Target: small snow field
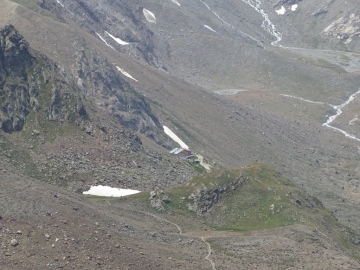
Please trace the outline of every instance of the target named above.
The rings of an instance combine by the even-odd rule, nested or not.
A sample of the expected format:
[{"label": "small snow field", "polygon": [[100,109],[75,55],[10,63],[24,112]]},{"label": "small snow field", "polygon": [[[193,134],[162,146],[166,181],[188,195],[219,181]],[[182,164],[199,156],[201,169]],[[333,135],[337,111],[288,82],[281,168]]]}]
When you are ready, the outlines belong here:
[{"label": "small snow field", "polygon": [[181,148],[188,150],[189,148],[178,136],[167,127],[165,126],[163,126],[163,127],[165,134],[166,134],[173,140],[179,144]]},{"label": "small snow field", "polygon": [[154,14],[155,13],[153,13],[150,11],[144,8],[143,11],[143,13],[147,21],[151,23],[156,23],[156,18]]},{"label": "small snow field", "polygon": [[171,0],[171,1],[179,6],[181,6],[179,2],[176,0]]},{"label": "small snow field", "polygon": [[295,4],[291,6],[291,10],[294,11],[296,11],[298,7],[298,4]]},{"label": "small snow field", "polygon": [[101,185],[97,186],[91,186],[90,190],[82,192],[85,195],[104,196],[105,197],[121,197],[135,194],[140,193],[140,191],[128,189],[114,188],[108,186],[104,186]]},{"label": "small snow field", "polygon": [[58,0],[57,1],[58,5],[59,4],[64,8],[65,8],[64,4]]},{"label": "small snow field", "polygon": [[106,45],[115,50],[114,47],[113,47],[108,43],[107,42],[101,35],[95,32],[95,33]]},{"label": "small snow field", "polygon": [[214,29],[207,25],[204,25],[204,27],[211,31],[216,33],[216,31]]},{"label": "small snow field", "polygon": [[118,38],[117,38],[114,36],[110,34],[106,31],[105,32],[106,34],[119,44],[122,45],[128,45],[129,43],[122,40]]},{"label": "small snow field", "polygon": [[136,79],[131,75],[121,68],[117,66],[116,67],[118,70],[119,71],[125,76],[137,82],[139,81]]},{"label": "small snow field", "polygon": [[281,8],[277,10],[274,11],[279,15],[284,15],[286,12],[286,10],[284,6],[281,6]]}]

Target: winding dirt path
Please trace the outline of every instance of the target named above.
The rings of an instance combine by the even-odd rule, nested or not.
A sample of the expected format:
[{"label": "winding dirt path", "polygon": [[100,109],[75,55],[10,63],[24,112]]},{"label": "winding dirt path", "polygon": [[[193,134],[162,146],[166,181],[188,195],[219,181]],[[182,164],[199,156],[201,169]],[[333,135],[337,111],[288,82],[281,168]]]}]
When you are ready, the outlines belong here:
[{"label": "winding dirt path", "polygon": [[[153,214],[148,212],[132,210],[134,211],[149,215],[155,218],[163,221],[174,226],[178,229],[180,235],[184,234],[180,226],[170,221],[163,218],[157,216]],[[212,250],[210,243],[208,243],[205,239],[205,237],[200,237],[200,238],[208,247],[208,253],[204,260],[206,260],[210,262],[213,270],[216,270],[216,266],[214,262],[210,259],[208,258],[211,256]]]},{"label": "winding dirt path", "polygon": [[205,259],[209,261],[211,263],[213,270],[216,270],[216,267],[214,262],[210,259],[209,258],[211,255],[212,251],[210,243],[206,242],[204,237],[201,237],[202,241],[206,244],[208,245],[208,254]]},{"label": "winding dirt path", "polygon": [[180,235],[184,234],[183,233],[183,232],[180,226],[163,218],[157,216],[148,212],[140,211],[136,211],[138,212],[149,215],[165,222],[174,226],[178,229]]}]

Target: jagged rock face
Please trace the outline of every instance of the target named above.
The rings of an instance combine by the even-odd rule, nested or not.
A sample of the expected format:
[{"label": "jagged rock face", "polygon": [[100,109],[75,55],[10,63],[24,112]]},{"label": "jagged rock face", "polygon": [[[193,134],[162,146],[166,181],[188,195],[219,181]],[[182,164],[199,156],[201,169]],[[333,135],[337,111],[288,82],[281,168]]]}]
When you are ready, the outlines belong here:
[{"label": "jagged rock face", "polygon": [[[175,181],[166,182],[168,177],[174,177],[175,173],[171,173],[172,166],[178,163],[174,156],[163,161],[161,153],[144,150],[141,140],[135,132],[139,132],[165,146],[169,141],[161,131],[161,124],[153,113],[149,104],[144,96],[139,94],[126,82],[120,76],[108,62],[93,49],[79,49],[75,54],[75,63],[69,72],[63,67],[30,48],[28,44],[13,26],[6,26],[0,33],[0,129],[9,133],[20,130],[21,137],[19,149],[15,150],[10,141],[0,141],[0,148],[7,146],[6,157],[24,161],[33,169],[24,169],[26,174],[79,192],[94,183],[106,183],[110,185],[121,185],[131,188],[135,185],[144,189],[158,185],[160,181],[164,186],[175,185]],[[184,176],[177,181],[184,181],[193,175],[193,171],[187,163],[177,165]],[[0,131],[0,136],[5,140],[4,134]],[[53,140],[57,140],[57,146],[53,145]],[[151,183],[142,179],[152,179]],[[32,154],[27,156],[29,148]],[[69,143],[73,147],[68,149]],[[10,154],[14,151],[19,154]]]},{"label": "jagged rock face", "polygon": [[38,90],[35,85],[29,85],[29,84],[26,72],[34,63],[34,59],[28,51],[28,44],[23,39],[15,30],[13,26],[8,26],[0,31],[0,79],[0,121],[1,129],[7,132],[19,130],[22,128],[25,120],[25,116],[29,113],[30,105],[30,99],[35,96]]},{"label": "jagged rock face", "polygon": [[[37,113],[42,113],[47,120],[53,121],[86,118],[86,113],[83,105],[80,99],[76,98],[76,90],[71,87],[70,79],[60,68],[45,57],[34,52],[32,52],[28,44],[11,24],[0,31],[1,35],[0,62],[0,100],[1,104],[0,111],[0,119],[1,129],[6,132],[20,131],[23,127],[26,116],[30,113],[31,109]],[[79,114],[82,110],[82,116]]]},{"label": "jagged rock face", "polygon": [[44,56],[32,51],[28,44],[13,26],[8,26],[1,32],[0,65],[0,119],[1,129],[7,132],[18,131],[22,129],[26,117],[32,110],[43,115],[47,121],[71,121],[75,122],[89,133],[93,134],[91,121],[87,112],[88,108],[84,104],[90,99],[107,114],[112,116],[124,126],[134,131],[142,133],[163,146],[170,147],[164,134],[158,132],[161,128],[160,122],[152,112],[149,104],[144,97],[133,90],[127,82],[123,81],[113,67],[94,50],[86,50],[81,49],[75,53],[76,63],[72,70],[72,74],[67,73],[64,68],[52,62]]},{"label": "jagged rock face", "polygon": [[324,33],[329,36],[333,36],[342,41],[346,44],[350,43],[355,37],[359,37],[360,33],[360,15],[353,13],[354,14],[349,14],[341,17],[335,21],[324,30]]},{"label": "jagged rock face", "polygon": [[134,131],[139,132],[145,135],[163,146],[168,147],[166,138],[156,131],[161,128],[161,124],[153,113],[149,104],[143,96],[134,91],[128,83],[122,80],[114,69],[106,60],[102,59],[96,51],[80,50],[75,53],[76,63],[73,69],[73,75],[77,84],[80,89],[82,97],[93,99],[99,108],[119,121],[124,126]]}]

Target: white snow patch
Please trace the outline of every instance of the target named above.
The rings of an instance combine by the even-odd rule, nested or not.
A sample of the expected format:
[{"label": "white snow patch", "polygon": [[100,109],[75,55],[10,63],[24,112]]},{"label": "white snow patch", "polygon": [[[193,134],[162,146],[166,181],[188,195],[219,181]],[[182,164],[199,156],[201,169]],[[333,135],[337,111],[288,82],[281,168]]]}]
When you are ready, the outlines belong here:
[{"label": "white snow patch", "polygon": [[114,197],[121,197],[135,194],[140,193],[140,191],[128,189],[112,188],[113,187],[98,185],[100,186],[91,186],[90,190],[83,192],[84,195],[93,195],[97,196]]},{"label": "white snow patch", "polygon": [[171,1],[179,6],[181,6],[179,2],[177,0],[173,0]]},{"label": "white snow patch", "polygon": [[216,31],[214,29],[207,25],[205,25],[203,26],[211,31],[215,32],[216,34]]},{"label": "white snow patch", "polygon": [[143,11],[143,13],[147,21],[151,23],[156,23],[156,18],[154,14],[155,13],[153,13],[150,11],[144,8]]},{"label": "white snow patch", "polygon": [[121,68],[117,66],[115,67],[125,76],[137,82],[139,81],[136,79],[124,70]]},{"label": "white snow patch", "polygon": [[129,43],[122,40],[118,38],[117,38],[106,31],[104,32],[119,44],[122,45],[128,45]]},{"label": "white snow patch", "polygon": [[294,11],[296,11],[298,7],[298,4],[295,4],[291,6],[291,10]]},{"label": "white snow patch", "polygon": [[96,36],[97,34],[99,38],[108,46],[115,50],[111,45],[107,43],[107,42],[100,34],[96,33]]},{"label": "white snow patch", "polygon": [[58,0],[57,0],[57,4],[58,2],[64,9],[65,7],[62,2],[61,2]]},{"label": "white snow patch", "polygon": [[178,143],[181,147],[181,148],[186,149],[188,150],[189,148],[178,136],[167,127],[165,126],[163,126],[163,127],[165,134],[166,134],[173,140]]},{"label": "white snow patch", "polygon": [[286,12],[286,10],[284,6],[281,6],[281,8],[277,10],[274,11],[279,15],[284,15]]}]

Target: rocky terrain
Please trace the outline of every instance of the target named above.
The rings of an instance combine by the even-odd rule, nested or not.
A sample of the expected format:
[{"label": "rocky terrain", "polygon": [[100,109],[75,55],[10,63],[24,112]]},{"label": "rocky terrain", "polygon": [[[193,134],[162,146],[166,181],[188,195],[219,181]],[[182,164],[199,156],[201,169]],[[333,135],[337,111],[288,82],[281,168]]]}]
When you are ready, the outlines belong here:
[{"label": "rocky terrain", "polygon": [[[191,168],[169,156],[163,162],[163,153],[144,149],[140,137],[133,132],[137,132],[143,136],[145,140],[153,140],[161,145],[169,148],[171,144],[158,130],[163,129],[144,97],[133,91],[127,83],[122,81],[115,71],[91,67],[83,51],[77,55],[77,69],[73,70],[74,76],[68,74],[60,67],[44,56],[31,51],[28,44],[12,25],[3,28],[1,41],[2,47],[1,55],[2,63],[2,88],[1,127],[5,133],[1,134],[3,155],[16,164],[23,173],[78,191],[82,190],[92,183],[128,186],[143,188],[154,187],[167,181],[170,186],[175,184],[174,175],[182,174],[176,180],[181,182],[194,175]],[[106,67],[108,64],[94,54],[91,59]],[[21,133],[13,134],[14,130]]]},{"label": "rocky terrain", "polygon": [[[36,235],[33,249],[45,248],[48,267],[76,268],[81,264],[91,267],[144,269],[143,264],[158,269],[180,268],[189,269],[236,269],[238,264],[244,269],[271,269],[286,261],[283,267],[323,269],[338,261],[337,269],[357,269],[356,240],[344,246],[343,238],[359,232],[360,191],[358,105],[360,81],[359,17],[356,1],[295,0],[289,1],[227,0],[220,4],[212,0],[111,1],[47,0],[2,0],[0,6],[0,154],[3,170],[0,211],[2,231],[1,262],[6,260],[6,269],[31,269],[44,266],[38,257],[28,256],[22,242]],[[292,207],[302,207],[303,219],[289,211],[280,212],[284,220],[277,222],[263,221],[262,209],[253,209],[253,201],[261,192],[251,187],[245,195],[239,195],[247,180],[244,175],[229,175],[230,182],[200,186],[213,175],[197,175],[206,171],[198,160],[183,161],[168,151],[179,146],[163,132],[163,126],[169,127],[196,153],[212,164],[212,168],[241,168],[260,161],[280,173],[267,175],[269,181],[285,178],[301,190],[300,206],[293,197]],[[82,197],[81,193],[94,184],[145,191],[136,197],[122,200]],[[74,218],[72,227],[73,237],[56,236],[60,242],[72,243],[70,250],[81,250],[83,257],[65,257],[64,246],[57,250],[54,225],[65,231],[66,221],[82,208],[87,209],[78,219]],[[103,240],[85,243],[82,239],[94,239],[81,229],[83,224],[90,224],[95,231],[97,226],[110,226]],[[318,215],[306,224],[309,213],[303,209],[331,216],[330,226],[338,229],[319,229]],[[63,216],[49,227],[47,221],[53,218],[42,208],[47,206]],[[21,197],[18,189],[33,186],[40,193]],[[64,204],[75,205],[66,209],[56,203],[55,194],[64,194]],[[118,260],[110,254],[119,249],[131,250]],[[266,212],[272,204],[277,212],[277,204],[290,197],[284,193],[280,200],[266,206]],[[291,249],[289,262],[281,251],[284,245]],[[269,251],[268,257],[255,263],[251,259]],[[198,189],[183,189],[185,183],[199,184]],[[94,254],[101,245],[101,255],[90,257],[85,248]],[[166,240],[157,242],[153,227]],[[130,228],[140,228],[133,239]],[[143,244],[149,252],[136,253]],[[250,216],[245,215],[247,208],[256,211]],[[40,224],[30,228],[27,224],[36,224],[40,212]],[[246,233],[233,235],[234,228]],[[252,255],[244,259],[243,254],[251,251]],[[24,205],[8,203],[20,200]],[[46,233],[42,228],[53,228]],[[120,260],[127,263],[118,267]],[[281,233],[278,226],[285,226]],[[240,242],[250,243],[241,247]]]}]

